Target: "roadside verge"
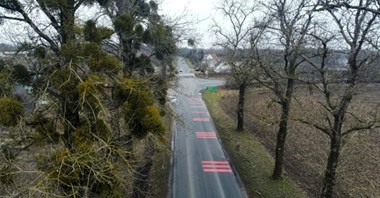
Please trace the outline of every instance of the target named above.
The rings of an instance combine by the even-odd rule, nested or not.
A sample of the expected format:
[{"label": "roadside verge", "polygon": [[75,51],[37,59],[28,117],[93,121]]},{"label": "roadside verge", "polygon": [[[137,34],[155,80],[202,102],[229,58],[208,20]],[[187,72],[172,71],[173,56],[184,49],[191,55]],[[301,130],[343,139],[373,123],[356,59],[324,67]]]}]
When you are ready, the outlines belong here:
[{"label": "roadside verge", "polygon": [[301,190],[298,187],[290,178],[285,176],[281,181],[274,181],[270,179],[274,163],[273,159],[264,148],[250,132],[241,132],[239,133],[235,131],[235,125],[233,121],[222,109],[219,102],[222,96],[220,92],[204,91],[203,94],[204,101],[205,101],[222,142],[224,148],[228,153],[243,182],[249,197],[267,197],[276,198],[289,197],[296,198],[307,197],[305,193]]}]

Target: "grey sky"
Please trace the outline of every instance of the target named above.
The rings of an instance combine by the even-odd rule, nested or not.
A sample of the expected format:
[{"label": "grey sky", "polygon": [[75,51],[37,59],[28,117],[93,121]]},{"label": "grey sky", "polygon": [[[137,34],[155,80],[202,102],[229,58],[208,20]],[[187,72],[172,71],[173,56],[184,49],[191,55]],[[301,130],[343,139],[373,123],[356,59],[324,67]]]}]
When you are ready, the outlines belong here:
[{"label": "grey sky", "polygon": [[169,16],[174,17],[179,15],[185,10],[187,10],[189,20],[193,20],[195,22],[194,27],[199,35],[196,38],[199,45],[205,47],[209,47],[212,45],[214,37],[212,35],[209,31],[210,25],[212,24],[212,20],[216,15],[215,6],[222,0],[163,0],[161,7],[161,13]]},{"label": "grey sky", "polygon": [[[212,46],[213,41],[214,37],[209,33],[209,29],[212,22],[212,18],[215,17],[215,6],[222,0],[157,0],[162,1],[160,7],[160,13],[166,15],[170,17],[174,17],[180,15],[186,10],[188,15],[188,20],[193,21],[194,25],[192,28],[195,29],[198,34],[196,38],[199,47],[208,47]],[[13,43],[19,41],[21,35],[18,35],[22,32],[25,33],[24,27],[23,29],[22,26],[16,25],[18,23],[8,23],[0,27],[0,34],[3,36],[0,36],[1,42],[8,43]],[[88,13],[95,14],[95,11],[85,12],[79,12],[82,13]],[[86,18],[94,18],[90,16]]]}]

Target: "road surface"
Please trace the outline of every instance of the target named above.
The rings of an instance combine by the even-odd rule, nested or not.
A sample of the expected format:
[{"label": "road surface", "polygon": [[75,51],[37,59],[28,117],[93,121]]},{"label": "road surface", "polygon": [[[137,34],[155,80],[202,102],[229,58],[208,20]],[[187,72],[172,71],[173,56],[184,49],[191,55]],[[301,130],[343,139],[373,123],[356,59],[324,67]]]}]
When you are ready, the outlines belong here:
[{"label": "road surface", "polygon": [[179,58],[178,65],[178,70],[182,71],[178,83],[176,90],[177,96],[174,104],[176,113],[178,116],[173,128],[173,156],[172,160],[173,166],[171,176],[171,186],[168,197],[179,198],[238,198],[246,196],[237,178],[237,173],[235,173],[226,157],[219,141],[217,138],[217,133],[207,109],[200,95],[200,90],[208,86],[220,85],[224,83],[223,81],[208,80],[196,78],[189,73],[190,71],[183,58]]}]

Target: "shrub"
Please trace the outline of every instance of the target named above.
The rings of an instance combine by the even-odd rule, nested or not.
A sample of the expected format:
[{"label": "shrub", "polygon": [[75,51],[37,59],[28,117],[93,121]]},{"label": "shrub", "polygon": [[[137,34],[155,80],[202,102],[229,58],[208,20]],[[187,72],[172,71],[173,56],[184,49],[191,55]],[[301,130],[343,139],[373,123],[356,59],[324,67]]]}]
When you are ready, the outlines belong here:
[{"label": "shrub", "polygon": [[12,77],[15,81],[23,85],[27,85],[30,84],[31,80],[31,75],[30,73],[24,65],[18,64],[13,66]]},{"label": "shrub", "polygon": [[18,123],[20,118],[23,114],[23,105],[18,101],[12,98],[6,97],[2,97],[4,98],[0,98],[0,124],[7,127],[14,126],[16,126]]}]

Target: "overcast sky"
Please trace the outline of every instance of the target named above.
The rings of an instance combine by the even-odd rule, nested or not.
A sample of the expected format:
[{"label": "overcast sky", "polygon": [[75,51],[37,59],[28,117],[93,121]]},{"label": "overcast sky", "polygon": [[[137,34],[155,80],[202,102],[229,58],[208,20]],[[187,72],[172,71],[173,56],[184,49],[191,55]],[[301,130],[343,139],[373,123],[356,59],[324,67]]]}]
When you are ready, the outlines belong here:
[{"label": "overcast sky", "polygon": [[[198,34],[196,38],[196,42],[198,43],[198,47],[212,47],[214,37],[209,32],[210,25],[212,24],[212,18],[215,18],[216,14],[215,6],[222,0],[158,0],[158,2],[162,1],[162,4],[160,6],[160,14],[165,15],[169,17],[175,17],[181,15],[185,11],[187,11],[188,20],[194,23],[192,28],[196,30]],[[18,26],[14,24],[8,26],[4,26],[0,27],[0,36],[1,42],[10,43],[15,41],[8,36],[12,34],[12,38],[17,39],[16,35],[20,32],[26,32],[22,30],[22,26]],[[87,7],[83,9],[88,9]],[[89,13],[85,12],[83,13]],[[90,13],[94,12],[89,12]]]},{"label": "overcast sky", "polygon": [[212,45],[214,37],[212,35],[209,31],[210,26],[212,23],[212,18],[217,17],[215,9],[216,5],[222,0],[163,0],[161,7],[161,14],[162,14],[174,17],[179,15],[185,10],[187,10],[189,20],[193,20],[195,22],[194,27],[197,31],[199,35],[197,37],[197,41],[199,45],[205,47],[209,47]]}]

